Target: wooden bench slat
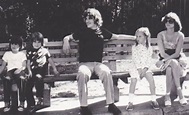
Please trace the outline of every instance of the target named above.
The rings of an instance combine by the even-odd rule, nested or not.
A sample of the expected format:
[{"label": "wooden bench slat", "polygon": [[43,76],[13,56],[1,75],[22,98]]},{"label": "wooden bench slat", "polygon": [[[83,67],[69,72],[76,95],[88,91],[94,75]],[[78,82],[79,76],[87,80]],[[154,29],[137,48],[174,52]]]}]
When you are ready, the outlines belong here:
[{"label": "wooden bench slat", "polygon": [[3,48],[8,48],[9,47],[9,43],[0,43],[0,49]]},{"label": "wooden bench slat", "polygon": [[6,51],[0,51],[0,56],[3,56],[5,52]]},{"label": "wooden bench slat", "polygon": [[[61,49],[49,49],[50,54],[60,54],[64,55]],[[74,54],[78,53],[78,49],[71,49],[69,54]]]},{"label": "wooden bench slat", "polygon": [[[53,41],[55,42],[50,41],[50,42],[45,43],[45,47],[53,47],[57,46],[55,47],[61,46],[62,48],[62,43],[63,45],[62,41]],[[79,44],[76,42],[70,42],[70,46],[75,46],[73,45],[77,46]]]},{"label": "wooden bench slat", "polygon": [[131,51],[132,47],[128,47],[127,46],[123,47],[115,47],[111,48],[113,47],[104,48],[104,50],[102,51],[106,52],[117,51],[115,52],[126,51]]},{"label": "wooden bench slat", "polygon": [[55,63],[66,62],[78,62],[77,58],[71,57],[73,58],[52,58],[52,59]]},{"label": "wooden bench slat", "polygon": [[131,55],[117,55],[113,56],[105,56],[104,55],[103,60],[118,60],[127,59],[131,59]]}]

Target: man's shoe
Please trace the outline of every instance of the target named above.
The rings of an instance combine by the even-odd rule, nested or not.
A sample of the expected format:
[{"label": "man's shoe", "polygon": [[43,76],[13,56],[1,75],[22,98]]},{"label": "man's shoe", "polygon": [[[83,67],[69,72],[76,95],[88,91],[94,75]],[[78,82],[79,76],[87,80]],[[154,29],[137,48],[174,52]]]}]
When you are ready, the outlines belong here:
[{"label": "man's shoe", "polygon": [[165,95],[165,105],[166,107],[170,107],[172,105],[171,100],[169,95]]},{"label": "man's shoe", "polygon": [[179,100],[180,104],[184,106],[187,105],[187,100],[184,98],[183,98]]},{"label": "man's shoe", "polygon": [[121,113],[120,109],[118,108],[117,107],[115,104],[109,104],[108,109],[109,112],[113,113],[113,115],[120,115]]},{"label": "man's shoe", "polygon": [[80,107],[80,109],[81,115],[92,115],[92,113],[88,107]]},{"label": "man's shoe", "polygon": [[126,110],[133,110],[134,107],[132,102],[129,102],[126,108]]},{"label": "man's shoe", "polygon": [[7,103],[6,101],[5,106],[3,110],[3,112],[9,112],[11,108],[10,107],[10,103]]},{"label": "man's shoe", "polygon": [[153,109],[158,110],[159,109],[159,105],[157,101],[152,101],[151,104],[152,105]]}]

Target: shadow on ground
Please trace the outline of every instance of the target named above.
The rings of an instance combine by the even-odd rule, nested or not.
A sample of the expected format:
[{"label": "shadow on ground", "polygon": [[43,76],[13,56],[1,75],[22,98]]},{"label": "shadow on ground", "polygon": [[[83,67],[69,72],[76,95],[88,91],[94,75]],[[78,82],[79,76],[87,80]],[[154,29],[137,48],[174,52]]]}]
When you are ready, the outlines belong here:
[{"label": "shadow on ground", "polygon": [[[122,112],[122,115],[188,115],[189,113],[189,105],[183,106],[180,105],[178,101],[172,103],[174,104],[170,107],[164,107],[164,97],[161,97],[157,99],[157,100],[160,106],[160,108],[161,109],[157,110],[152,109],[150,101],[147,102],[134,105],[134,110],[132,111],[126,111],[125,109],[126,105],[124,106],[118,106]],[[80,115],[79,107],[78,107],[67,110],[62,110],[64,111],[59,110],[55,111],[46,111],[38,112],[30,114],[26,113],[28,112],[18,113],[17,111],[13,111],[9,113],[3,113],[3,108],[0,109],[0,115]],[[104,100],[94,103],[89,105],[90,110],[91,110],[94,115],[111,115],[113,114],[109,113],[106,105],[106,101]],[[46,107],[39,107],[35,109],[38,110]]]}]

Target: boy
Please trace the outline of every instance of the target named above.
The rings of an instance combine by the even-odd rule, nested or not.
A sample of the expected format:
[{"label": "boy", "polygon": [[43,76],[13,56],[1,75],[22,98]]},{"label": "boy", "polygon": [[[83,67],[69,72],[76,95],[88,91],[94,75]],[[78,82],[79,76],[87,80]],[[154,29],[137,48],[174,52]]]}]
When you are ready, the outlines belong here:
[{"label": "boy", "polygon": [[55,75],[57,75],[59,74],[52,59],[51,59],[49,51],[45,48],[43,46],[43,35],[39,32],[34,32],[36,33],[32,33],[31,37],[32,41],[32,48],[27,51],[27,59],[28,57],[27,66],[30,78],[28,79],[27,86],[26,96],[27,100],[28,107],[29,111],[32,111],[34,109],[35,103],[33,92],[32,90],[35,84],[36,91],[36,95],[38,102],[37,100],[37,105],[43,105],[43,96],[44,84],[43,79],[46,74],[47,74],[48,62],[50,63],[53,69],[53,73],[54,71]]}]

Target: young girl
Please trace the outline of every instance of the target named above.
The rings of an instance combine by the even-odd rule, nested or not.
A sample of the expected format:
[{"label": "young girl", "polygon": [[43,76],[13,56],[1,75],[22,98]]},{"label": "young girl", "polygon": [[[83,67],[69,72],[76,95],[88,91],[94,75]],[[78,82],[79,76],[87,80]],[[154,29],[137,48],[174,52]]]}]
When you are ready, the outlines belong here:
[{"label": "young girl", "polygon": [[133,66],[129,71],[129,72],[131,76],[131,82],[129,92],[129,102],[127,108],[126,106],[126,110],[133,110],[133,100],[135,88],[136,84],[138,79],[143,79],[141,78],[145,77],[149,83],[150,87],[150,91],[152,95],[151,97],[152,101],[152,107],[155,109],[159,109],[159,106],[156,100],[155,85],[154,80],[152,75],[153,75],[152,71],[150,69],[151,60],[152,56],[152,49],[149,42],[150,34],[149,29],[146,27],[142,27],[138,29],[137,30],[135,34],[136,38],[136,43],[132,48],[132,58]]},{"label": "young girl", "polygon": [[5,77],[3,78],[4,92],[4,98],[5,106],[3,110],[5,112],[11,111],[10,110],[11,104],[10,102],[12,87],[16,85],[19,89],[19,98],[20,104],[18,107],[18,111],[22,111],[24,110],[25,92],[25,81],[26,81],[25,77],[25,73],[24,71],[26,67],[26,59],[27,61],[26,55],[22,50],[21,52],[22,46],[22,39],[19,37],[12,37],[10,40],[9,44],[10,48],[10,51],[6,51],[2,58],[3,62],[2,64],[2,68],[0,70],[0,74],[5,68],[7,69]]},{"label": "young girl", "polygon": [[44,84],[43,79],[47,73],[48,62],[50,63],[52,67],[55,74],[57,75],[59,74],[56,68],[54,63],[51,58],[50,55],[49,51],[45,48],[43,46],[43,35],[39,32],[34,32],[36,33],[32,33],[31,37],[32,41],[32,48],[30,48],[27,52],[27,59],[28,57],[27,66],[30,78],[28,79],[27,86],[26,96],[27,102],[27,108],[32,111],[33,108],[34,110],[35,103],[34,96],[32,90],[35,84],[36,91],[36,95],[38,102],[37,100],[37,105],[43,105],[43,94]]},{"label": "young girl", "polygon": [[165,106],[171,106],[171,102],[170,93],[175,93],[173,92],[171,92],[171,88],[175,87],[176,86],[175,92],[176,91],[180,99],[180,103],[183,105],[186,105],[187,103],[187,102],[183,95],[180,83],[180,78],[184,76],[185,76],[186,73],[183,71],[186,66],[186,62],[184,65],[184,56],[182,52],[182,50],[184,42],[184,35],[181,31],[182,27],[180,20],[176,13],[171,12],[167,14],[162,18],[162,21],[165,27],[165,30],[164,30],[159,33],[158,34],[157,39],[158,37],[158,44],[160,55],[160,61],[157,62],[156,65],[161,68],[162,71],[165,71],[166,77],[166,91],[165,102]]}]

